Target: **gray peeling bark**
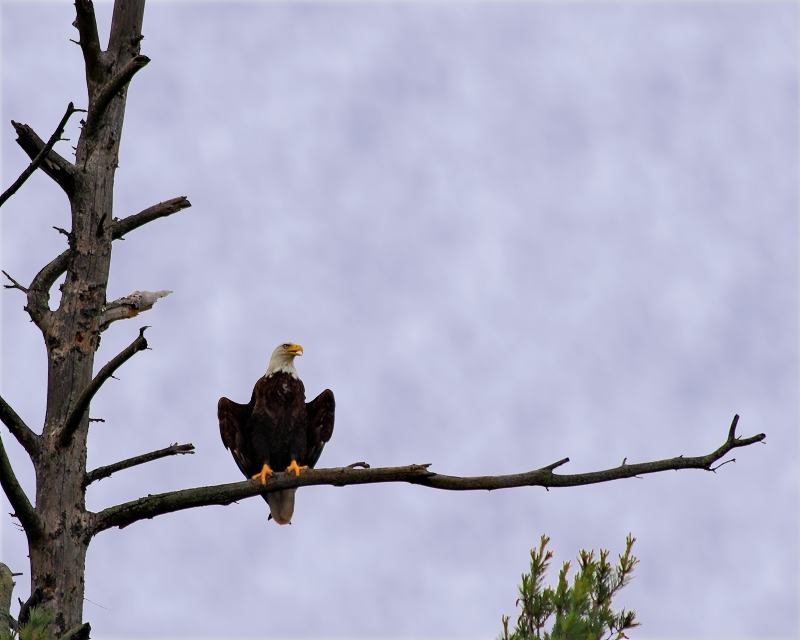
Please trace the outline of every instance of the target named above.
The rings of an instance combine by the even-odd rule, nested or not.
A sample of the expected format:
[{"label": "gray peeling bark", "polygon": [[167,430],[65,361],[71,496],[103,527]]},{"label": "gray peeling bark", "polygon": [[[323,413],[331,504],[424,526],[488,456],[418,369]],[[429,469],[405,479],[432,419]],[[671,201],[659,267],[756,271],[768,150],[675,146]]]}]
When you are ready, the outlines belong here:
[{"label": "gray peeling bark", "polygon": [[[672,459],[616,467],[602,471],[571,475],[554,473],[568,458],[523,474],[461,478],[434,473],[425,465],[372,469],[360,462],[341,469],[313,469],[296,477],[278,473],[264,486],[252,481],[197,488],[146,497],[94,513],[85,509],[85,491],[88,484],[129,468],[166,457],[194,452],[191,444],[174,445],[86,473],[90,401],[117,368],[147,346],[143,333],[92,377],[100,335],[112,322],[137,315],[169,292],[138,292],[108,304],[106,294],[113,241],[141,226],[191,206],[185,196],[162,202],[121,220],[113,218],[113,188],[129,82],[150,60],[139,53],[145,0],[115,0],[108,50],[101,50],[92,0],[76,0],[76,22],[85,63],[89,105],[72,164],[53,150],[73,105],[47,144],[29,126],[13,122],[20,146],[33,162],[0,203],[11,197],[33,171],[40,169],[63,189],[71,203],[72,229],[66,232],[70,247],[43,267],[27,288],[9,276],[10,287],[26,294],[26,310],[44,336],[48,357],[48,387],[45,419],[41,436],[30,429],[8,403],[0,397],[0,419],[32,459],[36,473],[35,507],[19,484],[0,440],[0,483],[28,538],[32,596],[20,616],[34,603],[49,608],[55,619],[49,630],[51,637],[86,640],[90,626],[82,624],[85,558],[91,539],[99,532],[179,510],[210,505],[222,505],[253,496],[293,487],[326,484],[337,486],[368,483],[405,482],[443,490],[488,490],[522,486],[569,487],[627,478],[673,469],[717,469],[713,465],[733,449],[765,440],[763,434],[744,439],[735,437],[737,415],[724,444],[706,456]],[[66,273],[59,308],[50,310],[50,292],[57,279]]]}]

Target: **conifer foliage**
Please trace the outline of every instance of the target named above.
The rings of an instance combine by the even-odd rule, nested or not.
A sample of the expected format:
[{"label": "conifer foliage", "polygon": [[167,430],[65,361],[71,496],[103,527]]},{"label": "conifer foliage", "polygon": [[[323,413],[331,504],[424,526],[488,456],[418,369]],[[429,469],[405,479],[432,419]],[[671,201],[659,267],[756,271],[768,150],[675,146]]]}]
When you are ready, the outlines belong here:
[{"label": "conifer foliage", "polygon": [[503,631],[497,640],[620,640],[628,637],[624,632],[640,625],[635,620],[635,612],[622,609],[617,613],[611,609],[612,598],[633,579],[633,568],[639,561],[631,552],[635,539],[629,534],[626,539],[625,552],[619,556],[619,562],[615,567],[608,561],[609,551],[601,549],[598,558],[593,551],[581,550],[577,558],[578,566],[571,585],[566,578],[572,563],[566,560],[559,573],[556,589],[544,585],[553,552],[546,549],[550,539],[543,534],[539,547],[531,550],[530,572],[522,575],[517,606],[521,609],[514,630],[509,632],[509,616],[502,616]]},{"label": "conifer foliage", "polygon": [[17,630],[14,626],[0,633],[0,640],[46,640],[48,636],[47,631],[50,624],[53,620],[53,616],[44,608],[38,607],[32,607],[27,614],[27,620]]}]

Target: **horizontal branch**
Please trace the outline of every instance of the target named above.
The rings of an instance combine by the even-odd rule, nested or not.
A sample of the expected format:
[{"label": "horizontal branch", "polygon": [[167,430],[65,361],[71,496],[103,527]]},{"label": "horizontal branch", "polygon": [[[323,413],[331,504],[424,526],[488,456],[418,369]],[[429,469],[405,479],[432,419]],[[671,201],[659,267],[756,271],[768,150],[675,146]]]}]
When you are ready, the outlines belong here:
[{"label": "horizontal branch", "polygon": [[137,55],[129,61],[111,78],[107,82],[90,101],[89,111],[84,130],[85,135],[89,135],[99,124],[111,101],[132,79],[135,74],[150,62],[149,57],[142,55]]},{"label": "horizontal branch", "polygon": [[[39,165],[43,172],[55,181],[68,195],[72,193],[73,183],[74,165],[54,151],[50,149]],[[34,162],[42,150],[46,147],[46,143],[27,125],[17,123],[12,120],[12,124],[18,136],[16,142]]]},{"label": "horizontal branch", "polygon": [[0,396],[0,419],[32,458],[38,454],[40,448],[39,437],[36,433],[32,431],[7,402]]},{"label": "horizontal branch", "polygon": [[298,476],[291,474],[277,474],[271,477],[265,486],[253,481],[248,481],[189,489],[154,495],[108,508],[96,514],[92,530],[94,534],[112,527],[125,527],[137,521],[180,510],[209,505],[224,505],[257,495],[301,486],[324,485],[338,486],[392,482],[404,482],[438,489],[456,491],[491,490],[526,486],[561,487],[588,485],[668,470],[689,469],[713,470],[712,465],[734,448],[747,446],[765,439],[764,433],[745,439],[735,438],[736,415],[726,442],[714,452],[704,456],[687,458],[682,456],[653,462],[629,465],[624,462],[618,467],[596,472],[569,475],[555,474],[553,470],[569,462],[566,458],[539,469],[519,474],[495,476],[463,477],[449,476],[430,472],[427,465],[381,468],[354,468],[362,463],[341,468],[323,469],[311,469]]},{"label": "horizontal branch", "polygon": [[192,206],[192,203],[184,196],[180,196],[154,205],[138,213],[128,217],[114,220],[114,225],[111,229],[111,236],[114,240],[118,240],[127,233],[160,218],[164,218]]},{"label": "horizontal branch", "polygon": [[169,456],[177,455],[194,454],[196,449],[192,443],[180,445],[176,443],[166,448],[137,456],[106,466],[100,467],[92,471],[87,473],[83,484],[84,488],[90,484],[108,477],[117,472]]},{"label": "horizontal branch", "polygon": [[73,102],[70,102],[64,115],[54,133],[28,166],[17,179],[0,197],[0,207],[15,193],[43,162],[53,148],[56,142],[60,141],[67,123],[72,114],[79,110],[74,108]]},{"label": "horizontal branch", "polygon": [[20,521],[30,541],[37,538],[42,534],[42,522],[18,481],[9,460],[1,438],[0,439],[0,483],[11,506],[14,510],[14,516]]},{"label": "horizontal branch", "polygon": [[151,309],[158,300],[172,293],[172,291],[164,290],[158,292],[136,291],[130,295],[116,300],[104,306],[99,322],[99,328],[101,332],[106,330],[112,323],[119,320],[132,318],[136,316],[140,313]]},{"label": "horizontal branch", "polygon": [[91,401],[101,387],[114,373],[118,368],[138,352],[147,348],[147,342],[144,336],[144,332],[147,327],[141,327],[139,336],[127,347],[104,366],[82,392],[63,425],[59,438],[59,444],[63,447],[69,446],[76,431],[89,408]]},{"label": "horizontal branch", "polygon": [[161,202],[146,209],[138,213],[122,219],[115,219],[113,223],[112,232],[112,239],[117,240],[129,232],[159,218],[166,217],[191,206],[191,204],[185,196],[181,196],[167,201]]}]

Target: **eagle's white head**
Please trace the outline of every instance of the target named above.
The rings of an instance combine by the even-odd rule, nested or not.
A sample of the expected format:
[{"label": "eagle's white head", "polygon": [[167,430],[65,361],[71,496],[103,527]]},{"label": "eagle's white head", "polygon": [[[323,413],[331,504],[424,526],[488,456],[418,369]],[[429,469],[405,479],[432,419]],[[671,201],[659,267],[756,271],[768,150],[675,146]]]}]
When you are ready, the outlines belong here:
[{"label": "eagle's white head", "polygon": [[271,356],[265,377],[268,377],[275,373],[280,372],[288,373],[295,378],[299,378],[294,365],[294,357],[303,355],[303,347],[298,344],[290,342],[284,342],[275,348]]}]

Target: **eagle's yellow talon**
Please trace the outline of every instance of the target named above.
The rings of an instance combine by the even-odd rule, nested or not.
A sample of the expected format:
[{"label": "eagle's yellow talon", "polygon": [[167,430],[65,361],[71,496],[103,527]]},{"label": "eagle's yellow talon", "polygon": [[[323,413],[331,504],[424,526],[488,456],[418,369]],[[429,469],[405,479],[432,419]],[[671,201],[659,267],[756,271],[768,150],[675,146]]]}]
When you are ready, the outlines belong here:
[{"label": "eagle's yellow talon", "polygon": [[253,475],[251,479],[255,480],[259,479],[264,486],[266,483],[266,477],[273,474],[273,472],[269,465],[265,463],[260,473]]},{"label": "eagle's yellow talon", "polygon": [[294,472],[298,476],[300,475],[300,471],[308,469],[308,466],[298,466],[297,461],[293,459],[291,463],[288,468],[287,466],[286,473]]}]

